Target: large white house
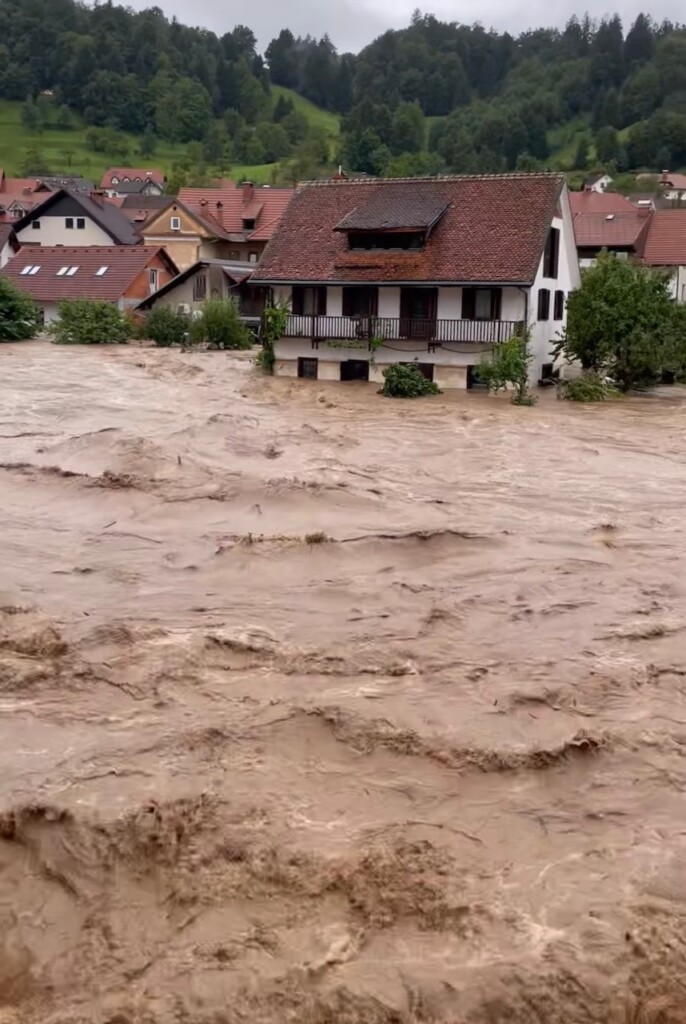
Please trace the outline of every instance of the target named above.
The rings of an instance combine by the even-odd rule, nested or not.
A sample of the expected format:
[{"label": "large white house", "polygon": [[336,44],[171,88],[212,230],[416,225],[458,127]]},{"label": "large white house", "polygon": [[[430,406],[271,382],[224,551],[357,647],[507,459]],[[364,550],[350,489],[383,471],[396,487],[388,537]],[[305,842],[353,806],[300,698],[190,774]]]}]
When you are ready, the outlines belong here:
[{"label": "large white house", "polygon": [[563,177],[551,174],[514,174],[493,176],[452,176],[416,179],[366,179],[308,183],[299,187],[266,249],[252,283],[271,287],[273,301],[287,302],[291,311],[285,334],[275,345],[277,375],[339,380],[362,379],[381,383],[386,366],[396,362],[413,363],[442,388],[470,388],[474,382],[474,368],[493,348],[527,325],[531,328],[532,382],[552,371],[552,346],[565,322],[567,296],[580,282],[568,192]]}]

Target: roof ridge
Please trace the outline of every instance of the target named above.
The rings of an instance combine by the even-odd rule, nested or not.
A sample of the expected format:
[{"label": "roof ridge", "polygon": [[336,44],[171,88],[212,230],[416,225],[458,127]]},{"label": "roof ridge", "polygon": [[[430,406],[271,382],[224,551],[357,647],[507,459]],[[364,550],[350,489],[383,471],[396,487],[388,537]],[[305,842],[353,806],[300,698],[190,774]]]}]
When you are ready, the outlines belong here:
[{"label": "roof ridge", "polygon": [[321,180],[317,179],[303,181],[298,184],[297,189],[305,187],[332,187],[349,185],[354,186],[374,185],[384,183],[393,183],[397,184],[427,182],[437,183],[470,180],[530,180],[536,178],[564,180],[564,174],[560,171],[542,171],[538,172],[508,172],[496,174],[458,174],[428,175],[413,177],[377,177]]}]

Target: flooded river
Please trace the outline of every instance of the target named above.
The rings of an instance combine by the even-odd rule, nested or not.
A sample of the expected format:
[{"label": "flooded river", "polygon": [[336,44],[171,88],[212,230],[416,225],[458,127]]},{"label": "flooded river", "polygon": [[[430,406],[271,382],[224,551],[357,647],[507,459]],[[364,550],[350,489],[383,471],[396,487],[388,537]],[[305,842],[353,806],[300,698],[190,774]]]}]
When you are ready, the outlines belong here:
[{"label": "flooded river", "polygon": [[72,349],[34,343],[0,346],[0,1023],[5,1024],[576,1024],[675,1024],[686,1020],[686,599],[684,520],[686,505],[686,397],[682,391],[595,407],[575,407],[546,394],[533,410],[481,395],[456,394],[413,402],[384,400],[373,387],[262,378],[244,357],[141,349]]}]

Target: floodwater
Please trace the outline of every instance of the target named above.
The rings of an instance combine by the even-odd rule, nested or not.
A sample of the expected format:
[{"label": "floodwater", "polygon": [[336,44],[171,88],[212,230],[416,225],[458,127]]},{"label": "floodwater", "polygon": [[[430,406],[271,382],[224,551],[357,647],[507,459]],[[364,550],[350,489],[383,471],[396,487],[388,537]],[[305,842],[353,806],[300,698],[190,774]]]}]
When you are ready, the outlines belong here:
[{"label": "floodwater", "polygon": [[131,348],[75,349],[32,343],[0,346],[0,1021],[4,1024],[604,1024],[675,1024],[686,1020],[686,601],[684,514],[686,507],[686,397],[683,391],[595,407],[575,407],[544,393],[536,409],[515,409],[506,400],[463,394],[409,402],[385,400],[372,387],[260,378],[246,357]]}]

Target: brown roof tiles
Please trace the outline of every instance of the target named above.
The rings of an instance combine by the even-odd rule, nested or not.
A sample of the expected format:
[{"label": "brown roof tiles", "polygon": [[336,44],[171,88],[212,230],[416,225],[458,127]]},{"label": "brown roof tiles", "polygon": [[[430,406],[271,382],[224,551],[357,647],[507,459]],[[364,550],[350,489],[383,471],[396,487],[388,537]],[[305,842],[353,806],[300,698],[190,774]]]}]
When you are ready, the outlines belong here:
[{"label": "brown roof tiles", "polygon": [[[67,299],[85,298],[116,302],[122,297],[138,275],[150,264],[159,253],[168,265],[170,273],[176,275],[179,270],[162,248],[141,246],[44,247],[23,247],[7,264],[1,273],[39,302],[56,302]],[[39,267],[38,271],[31,274],[25,272],[28,267]],[[58,273],[65,268],[76,268],[74,273]],[[102,274],[97,272],[106,267]]]},{"label": "brown roof tiles", "polygon": [[[419,179],[378,179],[307,183],[299,187],[266,248],[254,282],[433,282],[514,283],[528,284],[533,281],[564,183],[562,176],[553,174],[511,174],[498,176],[453,176]],[[439,201],[446,209],[423,249],[404,251],[349,251],[346,233],[335,229],[358,209],[392,206],[389,215],[405,226],[417,210],[438,209]]]}]

